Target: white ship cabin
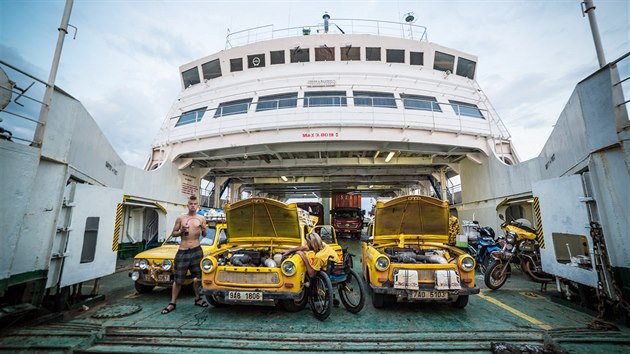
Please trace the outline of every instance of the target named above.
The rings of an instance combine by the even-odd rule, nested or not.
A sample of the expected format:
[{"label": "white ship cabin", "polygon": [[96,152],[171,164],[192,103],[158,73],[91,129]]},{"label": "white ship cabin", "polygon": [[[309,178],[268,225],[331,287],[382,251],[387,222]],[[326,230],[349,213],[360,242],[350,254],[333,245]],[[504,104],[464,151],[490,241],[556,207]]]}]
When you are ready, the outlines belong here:
[{"label": "white ship cabin", "polygon": [[511,146],[509,134],[476,81],[478,57],[428,42],[425,28],[414,24],[361,20],[332,20],[319,25],[279,30],[266,26],[229,34],[224,50],[180,66],[182,88],[154,142],[152,156],[146,167],[153,171],[169,160],[180,166],[207,169],[207,180],[222,178],[217,185],[229,181],[253,193],[280,196],[347,190],[376,196],[411,188],[432,190],[432,180],[445,187],[445,179],[458,174],[457,163],[467,157],[480,164],[484,157],[495,155],[508,165],[519,161]]}]

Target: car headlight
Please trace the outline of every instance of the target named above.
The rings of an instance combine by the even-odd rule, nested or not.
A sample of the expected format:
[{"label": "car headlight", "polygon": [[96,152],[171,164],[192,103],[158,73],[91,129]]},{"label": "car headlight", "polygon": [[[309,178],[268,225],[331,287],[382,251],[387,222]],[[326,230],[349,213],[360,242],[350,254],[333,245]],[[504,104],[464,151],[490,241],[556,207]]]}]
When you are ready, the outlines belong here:
[{"label": "car headlight", "polygon": [[204,273],[208,273],[212,272],[215,268],[215,262],[213,258],[207,257],[209,258],[204,258],[201,262],[201,268]]},{"label": "car headlight", "polygon": [[162,262],[162,269],[165,271],[170,271],[168,270],[172,269],[173,264],[172,261],[167,259]]},{"label": "car headlight", "polygon": [[281,264],[281,269],[284,275],[287,276],[291,276],[295,274],[297,269],[297,268],[294,262],[290,260],[286,260]]},{"label": "car headlight", "polygon": [[140,259],[137,263],[138,267],[143,270],[147,269],[148,267],[148,261],[145,259]]},{"label": "car headlight", "polygon": [[140,277],[140,273],[137,271],[133,271],[131,274],[131,278],[133,281],[137,281]]},{"label": "car headlight", "polygon": [[467,272],[471,271],[473,270],[475,266],[475,262],[473,258],[468,256],[467,256],[463,258],[462,257],[460,265],[463,270]]},{"label": "car headlight", "polygon": [[379,256],[376,260],[375,265],[376,269],[380,271],[384,271],[388,269],[390,264],[390,261],[388,257],[384,256]]}]

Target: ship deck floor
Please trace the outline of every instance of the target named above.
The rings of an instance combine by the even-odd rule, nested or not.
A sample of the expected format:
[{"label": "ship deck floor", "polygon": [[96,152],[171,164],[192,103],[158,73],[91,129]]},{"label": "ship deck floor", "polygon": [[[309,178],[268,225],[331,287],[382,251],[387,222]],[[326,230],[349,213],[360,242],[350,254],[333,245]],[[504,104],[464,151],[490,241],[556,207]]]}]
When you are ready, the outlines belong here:
[{"label": "ship deck floor", "polygon": [[[596,319],[594,312],[580,308],[578,304],[561,299],[553,283],[542,293],[539,284],[528,281],[523,274],[515,272],[504,287],[497,291],[490,291],[483,283],[483,275],[478,274],[476,281],[481,290],[481,294],[472,296],[468,305],[464,310],[454,308],[448,304],[425,303],[397,304],[381,309],[373,308],[369,294],[364,309],[358,314],[349,313],[341,306],[333,308],[331,316],[324,322],[315,319],[308,308],[298,313],[288,313],[280,308],[255,306],[232,306],[221,308],[202,308],[194,306],[192,291],[184,291],[180,296],[176,310],[166,315],[159,314],[170,299],[170,288],[158,288],[149,294],[137,294],[125,268],[121,268],[116,273],[100,280],[100,291],[107,299],[65,313],[62,321],[13,328],[0,335],[0,352],[144,352],[167,353],[224,352],[316,352],[441,352],[478,353],[501,352],[549,353],[565,351],[571,353],[630,353],[630,330],[622,324],[617,324],[618,330],[591,329],[588,325]],[[348,247],[355,256],[355,267],[360,269],[360,242],[343,238],[340,242]],[[95,313],[107,314],[108,308],[113,317],[120,311],[120,317],[94,318]],[[129,259],[119,262],[125,265],[132,263]]]}]

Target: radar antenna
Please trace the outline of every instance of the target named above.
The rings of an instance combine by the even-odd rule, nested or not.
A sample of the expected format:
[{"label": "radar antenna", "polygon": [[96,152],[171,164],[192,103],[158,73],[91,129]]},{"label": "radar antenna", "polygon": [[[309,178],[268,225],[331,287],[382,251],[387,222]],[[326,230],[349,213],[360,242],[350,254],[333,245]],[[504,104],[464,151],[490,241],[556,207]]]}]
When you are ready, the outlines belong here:
[{"label": "radar antenna", "polygon": [[408,12],[403,17],[405,22],[409,24],[409,34],[411,39],[413,39],[413,29],[412,24],[416,22],[417,19],[414,12]]}]

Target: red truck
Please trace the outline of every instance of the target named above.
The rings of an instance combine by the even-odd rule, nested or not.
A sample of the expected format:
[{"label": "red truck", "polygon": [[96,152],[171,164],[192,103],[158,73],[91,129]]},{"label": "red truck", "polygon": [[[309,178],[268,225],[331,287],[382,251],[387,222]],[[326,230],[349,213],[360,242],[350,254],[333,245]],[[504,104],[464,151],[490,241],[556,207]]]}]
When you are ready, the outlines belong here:
[{"label": "red truck", "polygon": [[356,239],[360,239],[363,227],[363,214],[361,208],[361,194],[332,193],[331,222],[338,235],[347,234]]}]

